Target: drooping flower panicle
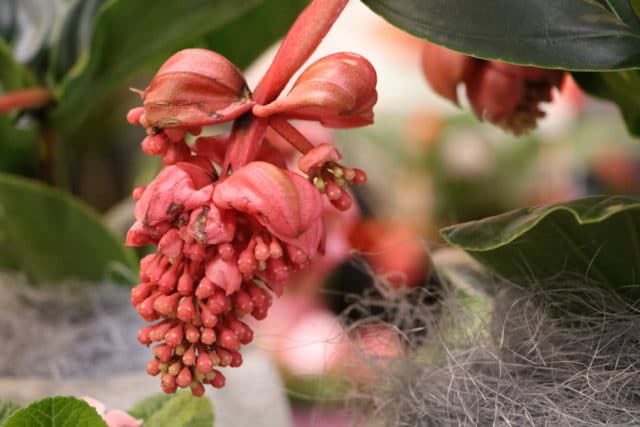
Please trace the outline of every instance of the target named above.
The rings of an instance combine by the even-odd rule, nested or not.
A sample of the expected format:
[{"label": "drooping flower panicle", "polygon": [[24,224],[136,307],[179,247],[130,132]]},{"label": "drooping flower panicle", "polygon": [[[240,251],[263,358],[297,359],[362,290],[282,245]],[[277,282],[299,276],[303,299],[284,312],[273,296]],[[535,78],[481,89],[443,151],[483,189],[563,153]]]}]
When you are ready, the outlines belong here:
[{"label": "drooping flower panicle", "polygon": [[[276,97],[298,67],[308,58],[347,2],[343,0],[314,0],[301,16],[283,42],[279,53],[253,96],[237,68],[219,54],[201,49],[184,49],[167,60],[147,88],[140,92],[144,106],[132,109],[126,117],[130,123],[143,126],[148,133],[141,145],[146,154],[162,156],[164,168],[149,185],[135,189],[135,221],[125,240],[131,246],[156,245],[158,251],[140,260],[140,283],[132,289],[131,301],[142,318],[151,323],[138,332],[139,343],[152,347],[153,358],[146,367],[149,374],[160,376],[162,389],[169,394],[188,386],[196,397],[204,394],[204,384],[222,388],[226,380],[219,368],[242,365],[241,346],[252,341],[254,332],[242,319],[248,315],[263,320],[272,302],[271,292],[279,296],[290,273],[304,269],[324,247],[323,194],[337,209],[348,209],[352,201],[346,187],[349,183],[362,184],[367,180],[364,171],[339,165],[340,153],[330,144],[313,145],[288,121],[292,119],[314,120],[330,127],[353,127],[372,123],[372,108],[377,98],[375,71],[366,59],[353,53],[338,53],[321,59],[304,70],[289,94],[280,99]],[[275,134],[301,153],[298,172],[287,169],[288,159],[272,140]],[[199,137],[203,126],[232,121],[231,132],[213,137]],[[187,144],[187,133],[196,137],[194,143]],[[318,25],[305,25],[312,20]]]},{"label": "drooping flower panicle", "polygon": [[537,121],[545,115],[540,108],[540,103],[552,101],[552,89],[560,87],[566,74],[562,71],[510,64],[498,61],[476,59],[430,43],[425,42],[422,59],[422,67],[427,80],[435,92],[458,105],[459,103],[457,89],[461,82],[465,84],[468,99],[477,117],[483,120],[487,120],[517,135],[536,127]]}]

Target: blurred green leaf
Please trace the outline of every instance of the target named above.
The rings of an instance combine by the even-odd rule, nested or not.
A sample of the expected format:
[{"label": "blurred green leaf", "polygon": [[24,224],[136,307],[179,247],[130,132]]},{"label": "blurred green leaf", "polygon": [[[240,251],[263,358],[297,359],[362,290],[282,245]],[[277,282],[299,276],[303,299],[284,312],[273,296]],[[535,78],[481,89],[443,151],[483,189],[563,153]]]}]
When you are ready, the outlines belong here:
[{"label": "blurred green leaf", "polygon": [[442,236],[450,243],[463,249],[479,261],[507,279],[523,285],[551,278],[570,277],[580,280],[591,279],[611,290],[636,298],[640,295],[638,288],[640,281],[640,199],[617,196],[595,196],[568,202],[516,210],[489,218],[448,227],[440,231]]},{"label": "blurred green leaf", "polygon": [[609,10],[615,14],[619,19],[636,32],[640,31],[640,21],[634,10],[634,6],[632,5],[631,0],[601,0]]},{"label": "blurred green leaf", "polygon": [[[218,39],[222,40],[232,37],[237,41],[232,47],[220,44],[215,46],[219,53],[232,58],[236,55],[243,59],[257,56],[273,36],[270,32],[263,34],[262,27],[265,22],[275,21],[285,30],[289,24],[286,20],[292,13],[281,16],[274,12],[300,10],[301,1],[263,0],[252,0],[241,2],[233,0],[186,0],[182,1],[162,0],[151,2],[120,0],[111,0],[102,7],[98,14],[88,56],[74,67],[59,90],[59,103],[53,115],[56,127],[64,133],[70,133],[82,122],[96,105],[103,101],[111,91],[126,84],[133,73],[197,39],[206,36],[210,43]],[[267,13],[269,9],[255,15],[247,13],[259,6],[268,4],[272,7],[273,13]],[[262,18],[262,22],[252,21],[256,16]],[[239,49],[246,52],[241,55],[237,50]]]},{"label": "blurred green leaf", "polygon": [[17,24],[17,6],[18,0],[5,0],[0,2],[0,38],[6,41],[12,40],[15,36]]},{"label": "blurred green leaf", "polygon": [[14,412],[20,408],[21,407],[17,404],[10,401],[4,400],[0,400],[0,425]]},{"label": "blurred green leaf", "polygon": [[100,218],[81,202],[62,192],[34,182],[0,173],[0,265],[19,269],[29,275],[35,282],[54,282],[72,278],[99,281],[106,279],[121,281],[128,279],[126,270],[135,271],[136,263],[133,253],[109,232],[102,223]]},{"label": "blurred green leaf", "polygon": [[55,81],[61,80],[65,74],[71,69],[81,55],[88,49],[94,27],[96,16],[100,8],[107,0],[76,0],[70,7],[66,14],[59,31],[50,63],[51,73]]},{"label": "blurred green leaf", "polygon": [[627,70],[625,71],[589,73],[572,73],[575,79],[582,89],[594,96],[615,102],[619,106],[629,132],[635,135],[640,135],[640,89],[640,70]]},{"label": "blurred green leaf", "polygon": [[16,61],[12,50],[10,46],[2,40],[0,38],[0,93],[9,92],[27,87],[33,84],[33,78],[27,69]]},{"label": "blurred green leaf", "polygon": [[28,63],[35,73],[43,76],[46,71],[47,58],[49,45],[49,39],[58,18],[59,9],[57,4],[59,0],[21,0],[16,3],[15,19],[16,19],[15,35],[10,41],[15,55],[19,63]]},{"label": "blurred green leaf", "polygon": [[157,394],[147,398],[140,402],[132,409],[128,412],[134,417],[144,419],[144,427],[212,427],[214,420],[213,408],[209,399],[195,397],[189,392],[181,392],[174,395]]},{"label": "blurred green leaf", "polygon": [[632,27],[622,19],[629,19],[628,8],[622,8],[623,1],[608,0],[610,5],[615,5],[617,12],[613,12],[595,0],[574,0],[552,1],[528,0],[496,0],[489,2],[462,0],[364,0],[369,7],[393,24],[417,36],[469,55],[526,65],[587,71],[633,68],[640,66],[640,33],[635,22]]},{"label": "blurred green leaf", "polygon": [[86,427],[108,427],[102,419],[97,413],[95,409],[82,400],[77,399],[73,397],[49,397],[35,402],[24,408],[15,411],[5,422],[2,427],[56,427],[63,426]]},{"label": "blurred green leaf", "polygon": [[152,416],[156,412],[162,408],[168,402],[172,396],[164,393],[157,393],[146,398],[138,402],[133,408],[128,411],[129,414],[135,418],[146,420]]}]

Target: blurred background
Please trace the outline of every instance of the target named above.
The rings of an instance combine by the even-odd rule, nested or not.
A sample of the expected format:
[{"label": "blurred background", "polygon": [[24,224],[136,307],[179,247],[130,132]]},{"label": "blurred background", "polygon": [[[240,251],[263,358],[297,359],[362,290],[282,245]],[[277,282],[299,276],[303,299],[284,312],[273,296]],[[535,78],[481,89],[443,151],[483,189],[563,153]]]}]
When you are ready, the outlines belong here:
[{"label": "blurred background", "polygon": [[[405,343],[428,333],[428,325],[405,325],[397,304],[435,304],[440,281],[432,260],[446,248],[437,231],[444,226],[486,217],[520,207],[568,200],[591,194],[637,194],[640,189],[640,147],[627,133],[616,106],[586,97],[572,80],[567,78],[547,109],[538,129],[518,138],[476,118],[464,101],[461,109],[434,94],[428,87],[420,65],[423,42],[387,24],[359,2],[351,2],[310,61],[335,51],[352,51],[366,56],[378,71],[378,101],[374,126],[333,133],[301,123],[300,128],[315,141],[334,140],[344,155],[345,164],[366,170],[370,182],[354,191],[359,204],[345,214],[327,213],[327,255],[309,270],[293,277],[283,297],[276,301],[267,320],[255,323],[255,341],[251,350],[258,362],[228,382],[270,384],[252,389],[257,395],[276,390],[280,422],[297,427],[343,427],[359,419],[357,405],[344,402],[358,397],[357,389],[378,378],[375,365],[404,352]],[[0,131],[0,171],[46,182],[53,181],[92,208],[120,242],[133,221],[131,190],[150,181],[160,168],[159,160],[142,154],[139,147],[145,131],[126,124],[125,113],[141,101],[128,87],[145,89],[158,64],[152,61],[125,84],[112,90],[70,135],[52,177],[41,140]],[[23,378],[44,378],[57,384],[74,376],[99,377],[114,369],[127,373],[144,364],[144,357],[135,348],[135,310],[127,304],[127,287],[109,286],[78,300],[74,299],[76,285],[67,283],[65,302],[51,303],[52,293],[38,294],[39,280],[19,266],[7,264],[2,280],[4,305],[10,307],[63,307],[70,313],[78,306],[91,307],[77,316],[82,319],[98,317],[94,329],[109,332],[107,340],[122,351],[93,372],[79,372],[69,360],[83,356],[58,352],[49,366],[38,371],[15,367],[15,363],[0,364],[0,395],[25,399],[59,389],[37,382],[31,395],[14,390]],[[224,404],[240,409],[251,394],[223,391],[212,396],[217,411],[223,412],[221,425],[244,425]],[[17,327],[5,311],[0,336],[26,353],[34,342],[12,331]],[[249,86],[254,88],[276,51],[273,46],[246,68]],[[9,117],[25,133],[37,118],[32,113]],[[87,371],[99,352],[93,346],[75,367]],[[114,393],[100,396],[110,405],[127,405]],[[74,334],[66,345],[73,346],[94,330]],[[69,313],[55,325],[79,325]],[[5,360],[14,360],[21,353],[4,351]],[[41,311],[28,321],[47,322]],[[129,278],[135,274],[125,269],[117,272]],[[400,324],[403,331],[412,330],[415,336],[398,333]]]}]

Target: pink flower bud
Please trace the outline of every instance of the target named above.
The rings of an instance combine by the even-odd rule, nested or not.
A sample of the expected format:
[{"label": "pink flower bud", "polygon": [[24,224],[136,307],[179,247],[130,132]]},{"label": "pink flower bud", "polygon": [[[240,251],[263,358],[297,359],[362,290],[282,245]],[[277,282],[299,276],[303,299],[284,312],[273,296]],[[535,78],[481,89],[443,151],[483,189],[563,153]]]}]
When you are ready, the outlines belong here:
[{"label": "pink flower bud", "polygon": [[237,291],[240,287],[242,280],[241,272],[238,267],[238,263],[233,258],[227,261],[226,261],[221,257],[216,256],[210,261],[208,263],[206,267],[206,276],[209,280],[222,289],[229,295]]},{"label": "pink flower bud", "polygon": [[377,93],[375,88],[377,80],[375,69],[364,57],[351,53],[341,52],[324,57],[312,64],[301,74],[288,95],[265,106],[257,105],[253,107],[254,114],[259,117],[266,117],[276,114],[281,114],[290,119],[316,120],[329,127],[342,128],[354,127],[367,125],[373,122],[373,106],[377,100]]},{"label": "pink flower bud", "polygon": [[195,344],[192,344],[185,352],[182,358],[183,363],[188,366],[192,366],[195,365],[196,361],[195,348]]},{"label": "pink flower bud", "polygon": [[149,126],[162,128],[179,126],[184,127],[199,127],[232,120],[240,116],[251,108],[250,92],[239,70],[228,60],[217,53],[202,49],[185,49],[175,54],[164,63],[142,96],[144,103],[144,117]]},{"label": "pink flower bud", "polygon": [[254,307],[253,303],[250,296],[245,290],[239,289],[234,295],[234,307],[239,311],[247,314],[252,312]]},{"label": "pink flower bud", "polygon": [[210,381],[210,384],[215,388],[220,388],[224,387],[226,381],[225,377],[222,373],[217,370],[214,369],[213,372],[215,373],[215,377]]},{"label": "pink flower bud", "polygon": [[204,385],[200,382],[196,383],[198,384],[190,384],[190,388],[193,396],[198,397],[200,397],[204,395],[205,391]]},{"label": "pink flower bud", "polygon": [[184,325],[180,324],[171,329],[166,333],[164,337],[167,344],[172,347],[176,347],[182,343],[184,335],[183,326]]},{"label": "pink flower bud", "polygon": [[239,367],[242,365],[243,361],[242,355],[238,352],[236,351],[232,351],[231,353],[232,357],[230,362],[229,365],[231,367]]},{"label": "pink flower bud", "polygon": [[179,373],[176,378],[176,381],[177,385],[183,388],[189,386],[192,380],[191,368],[187,367],[183,367]]},{"label": "pink flower bud", "polygon": [[472,72],[478,63],[478,60],[457,52],[441,47],[437,45],[425,42],[422,58],[422,66],[425,77],[433,90],[439,95],[448,99],[457,105],[459,104],[457,93],[457,86],[464,81],[465,76]]},{"label": "pink flower bud", "polygon": [[178,303],[182,295],[176,292],[176,293],[169,295],[161,295],[156,299],[155,299],[153,307],[157,312],[166,316],[173,312],[178,307]]},{"label": "pink flower bud", "polygon": [[171,329],[172,325],[170,321],[163,321],[153,326],[149,334],[149,338],[153,341],[160,341],[164,338],[166,333]]},{"label": "pink flower bud", "polygon": [[230,350],[237,351],[240,347],[240,343],[235,333],[230,329],[222,329],[219,335],[218,340],[218,345]]},{"label": "pink flower bud", "polygon": [[180,237],[177,229],[173,228],[164,234],[158,243],[158,252],[162,254],[170,259],[176,259],[181,256],[184,242]]},{"label": "pink flower bud", "polygon": [[132,288],[131,293],[131,304],[135,306],[141,303],[145,299],[149,296],[156,286],[155,284],[149,283],[141,283]]},{"label": "pink flower bud", "polygon": [[195,312],[195,307],[192,298],[186,297],[179,302],[177,309],[177,318],[182,321],[186,323],[190,322],[194,316]]},{"label": "pink flower bud", "polygon": [[216,336],[215,331],[211,328],[203,328],[200,339],[201,342],[206,345],[210,345],[216,342]]},{"label": "pink flower bud", "polygon": [[310,176],[318,175],[320,168],[328,162],[336,162],[342,158],[342,156],[332,144],[323,143],[314,147],[298,160],[298,168],[304,173]]},{"label": "pink flower bud", "polygon": [[152,343],[153,342],[149,335],[153,327],[152,325],[147,325],[140,329],[137,336],[138,341],[143,345],[148,345]]},{"label": "pink flower bud", "polygon": [[196,368],[200,373],[205,374],[211,372],[213,368],[213,364],[209,354],[199,349],[199,353],[197,357],[196,364]]},{"label": "pink flower bud", "polygon": [[186,329],[186,340],[191,343],[197,343],[200,339],[200,335],[199,328],[193,325],[189,325]]},{"label": "pink flower bud", "polygon": [[171,347],[165,344],[162,344],[155,346],[152,351],[155,358],[161,362],[162,363],[166,363],[170,361],[172,355],[172,351]]},{"label": "pink flower bud", "polygon": [[177,289],[179,293],[185,296],[191,295],[193,291],[193,280],[190,273],[187,268],[185,268],[179,280],[177,285]]},{"label": "pink flower bud", "polygon": [[175,393],[177,389],[176,378],[176,377],[171,375],[167,373],[161,377],[161,387],[164,392],[168,394],[170,394]]},{"label": "pink flower bud", "polygon": [[160,367],[160,363],[158,360],[154,359],[150,361],[147,364],[146,370],[149,375],[154,376],[158,375],[161,371]]},{"label": "pink flower bud", "polygon": [[214,293],[215,287],[213,283],[205,276],[199,283],[195,291],[195,294],[198,299],[204,299],[210,297]]}]

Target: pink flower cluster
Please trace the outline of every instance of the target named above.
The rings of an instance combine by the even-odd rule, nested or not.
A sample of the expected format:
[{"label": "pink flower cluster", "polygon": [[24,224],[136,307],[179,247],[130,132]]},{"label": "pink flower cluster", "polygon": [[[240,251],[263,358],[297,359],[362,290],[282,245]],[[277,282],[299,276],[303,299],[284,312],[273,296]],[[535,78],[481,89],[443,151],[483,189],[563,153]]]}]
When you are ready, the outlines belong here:
[{"label": "pink flower cluster", "polygon": [[565,75],[563,71],[516,65],[497,61],[477,59],[430,43],[425,43],[422,58],[422,66],[426,79],[436,93],[458,104],[457,88],[461,82],[465,84],[468,99],[477,117],[491,122],[518,135],[536,127],[538,120],[546,115],[540,108],[540,103],[552,101],[552,89],[561,85]]},{"label": "pink flower cluster", "polygon": [[[312,145],[288,120],[297,119],[318,121],[326,126],[345,128],[372,123],[372,108],[376,100],[376,72],[365,58],[351,53],[337,53],[321,59],[304,70],[287,96],[276,99],[296,69],[305,62],[347,2],[343,0],[314,0],[296,21],[271,66],[252,95],[239,70],[221,55],[204,49],[183,49],[167,60],[141,95],[145,106],[132,109],[126,117],[130,123],[143,126],[148,132],[141,145],[144,153],[162,156],[164,168],[149,185],[134,190],[136,220],[125,239],[129,246],[157,245],[157,252],[141,259],[140,284],[133,288],[130,300],[142,318],[151,323],[140,330],[138,338],[143,345],[152,345],[153,358],[146,367],[149,374],[161,376],[162,389],[169,394],[188,386],[196,397],[204,394],[204,384],[222,388],[226,378],[217,368],[242,365],[241,346],[252,341],[253,331],[242,319],[248,315],[263,320],[272,302],[271,292],[279,296],[290,273],[304,269],[323,248],[323,193],[337,209],[346,210],[352,203],[345,186],[366,182],[365,173],[339,164],[340,154],[331,144]],[[287,169],[288,156],[278,149],[272,136],[277,134],[303,154],[298,163],[301,173]],[[213,137],[199,136],[205,126],[232,121],[230,133]]]}]

